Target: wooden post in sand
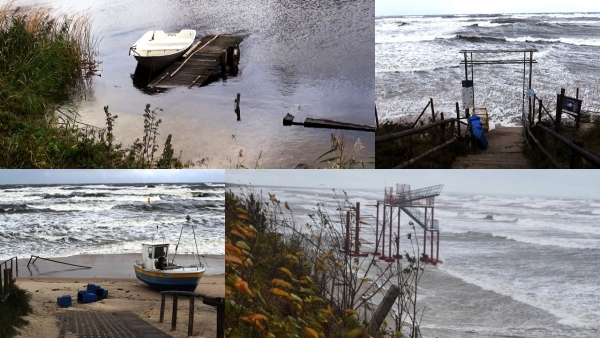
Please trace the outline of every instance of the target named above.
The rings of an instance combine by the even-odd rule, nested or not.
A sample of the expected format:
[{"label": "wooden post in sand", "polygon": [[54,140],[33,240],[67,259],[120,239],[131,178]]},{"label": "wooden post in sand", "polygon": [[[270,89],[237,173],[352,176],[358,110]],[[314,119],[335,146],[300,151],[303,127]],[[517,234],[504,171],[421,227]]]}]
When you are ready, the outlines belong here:
[{"label": "wooden post in sand", "polygon": [[456,106],[457,122],[457,127],[458,137],[462,136],[461,135],[460,126],[460,115],[459,104],[460,103],[456,102]]},{"label": "wooden post in sand", "polygon": [[237,116],[237,121],[241,121],[240,101],[240,99],[241,94],[237,92],[237,97],[234,102],[235,102],[235,112]]},{"label": "wooden post in sand", "polygon": [[172,331],[176,331],[177,313],[178,296],[179,295],[175,294],[173,296],[173,302],[172,321],[172,325],[171,327]]},{"label": "wooden post in sand", "polygon": [[189,299],[189,313],[188,332],[188,336],[192,336],[193,335],[194,315],[194,307],[195,298],[194,296],[190,296]]},{"label": "wooden post in sand", "polygon": [[435,122],[435,115],[433,99],[434,98],[430,98],[430,104],[432,115],[432,122]]},{"label": "wooden post in sand", "polygon": [[400,289],[395,285],[392,284],[388,290],[382,301],[379,305],[373,316],[370,321],[367,329],[367,333],[372,336],[375,336],[381,325],[383,321],[388,314],[393,305],[400,293]]},{"label": "wooden post in sand", "polygon": [[166,294],[163,293],[161,296],[161,306],[160,310],[159,323],[163,323],[164,319],[164,314],[165,302]]}]

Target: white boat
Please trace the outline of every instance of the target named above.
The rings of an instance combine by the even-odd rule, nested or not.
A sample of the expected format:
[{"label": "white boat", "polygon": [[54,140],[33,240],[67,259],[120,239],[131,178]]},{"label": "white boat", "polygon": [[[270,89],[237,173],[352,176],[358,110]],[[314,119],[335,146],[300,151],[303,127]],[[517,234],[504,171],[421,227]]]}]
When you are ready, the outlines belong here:
[{"label": "white boat", "polygon": [[178,33],[166,33],[160,30],[146,32],[134,45],[130,47],[130,55],[133,54],[139,65],[152,71],[157,71],[165,68],[180,58],[193,44],[196,36],[196,30],[182,30]]},{"label": "white boat", "polygon": [[[147,244],[142,244],[142,259],[135,262],[134,267],[136,277],[145,283],[152,289],[158,291],[168,291],[172,290],[193,292],[196,288],[201,278],[205,272],[205,268],[199,261],[197,245],[195,255],[196,264],[184,266],[175,263],[175,258],[181,239],[181,235],[176,247],[175,252],[170,262],[168,254],[169,243]],[[194,241],[196,243],[195,234],[194,230]]]}]

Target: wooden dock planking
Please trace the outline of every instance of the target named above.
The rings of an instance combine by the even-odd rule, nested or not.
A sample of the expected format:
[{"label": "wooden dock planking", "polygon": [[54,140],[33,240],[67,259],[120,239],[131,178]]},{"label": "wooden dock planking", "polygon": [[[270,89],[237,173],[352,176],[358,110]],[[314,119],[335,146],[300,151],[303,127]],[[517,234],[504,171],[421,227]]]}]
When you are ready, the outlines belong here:
[{"label": "wooden dock planking", "polygon": [[200,87],[220,66],[221,56],[223,51],[227,51],[233,46],[237,46],[243,41],[243,37],[239,36],[223,35],[207,35],[194,45],[191,50],[186,53],[187,58],[176,62],[167,67],[163,72],[149,83],[148,88],[166,88],[186,86],[190,87],[195,85]]}]

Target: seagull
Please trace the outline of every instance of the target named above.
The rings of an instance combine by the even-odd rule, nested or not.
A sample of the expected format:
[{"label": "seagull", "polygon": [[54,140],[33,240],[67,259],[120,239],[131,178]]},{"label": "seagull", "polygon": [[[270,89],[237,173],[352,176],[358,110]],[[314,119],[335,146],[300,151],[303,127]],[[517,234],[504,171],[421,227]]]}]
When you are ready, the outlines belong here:
[{"label": "seagull", "polygon": [[233,134],[231,135],[232,139],[236,139],[236,134]]}]

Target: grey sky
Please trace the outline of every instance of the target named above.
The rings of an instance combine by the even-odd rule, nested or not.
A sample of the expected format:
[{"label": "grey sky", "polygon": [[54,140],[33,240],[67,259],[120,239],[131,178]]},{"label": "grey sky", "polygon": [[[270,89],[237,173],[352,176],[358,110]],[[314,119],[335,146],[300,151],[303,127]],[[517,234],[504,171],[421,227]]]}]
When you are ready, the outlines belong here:
[{"label": "grey sky", "polygon": [[581,1],[571,2],[559,0],[532,0],[528,1],[516,0],[490,1],[456,0],[422,0],[418,1],[400,0],[375,0],[375,16],[381,16],[404,15],[423,15],[446,14],[479,14],[502,13],[546,13],[569,12],[600,12],[600,1]]},{"label": "grey sky", "polygon": [[385,186],[393,186],[397,183],[410,184],[412,188],[420,188],[438,184],[444,184],[444,193],[471,193],[481,195],[489,194],[493,195],[498,194],[600,199],[600,171],[582,170],[452,170],[379,170],[227,170],[226,177],[226,182],[236,184],[270,185],[302,187],[319,187],[343,189],[379,189],[383,190]]},{"label": "grey sky", "polygon": [[175,183],[210,182],[225,182],[225,170],[194,170],[190,169],[178,170],[142,170],[132,169],[124,170],[112,169],[84,170],[80,169],[64,170],[59,170],[55,169],[49,170],[36,169],[28,170],[5,169],[0,171],[0,184],[78,184],[83,183],[87,184],[98,183]]}]

